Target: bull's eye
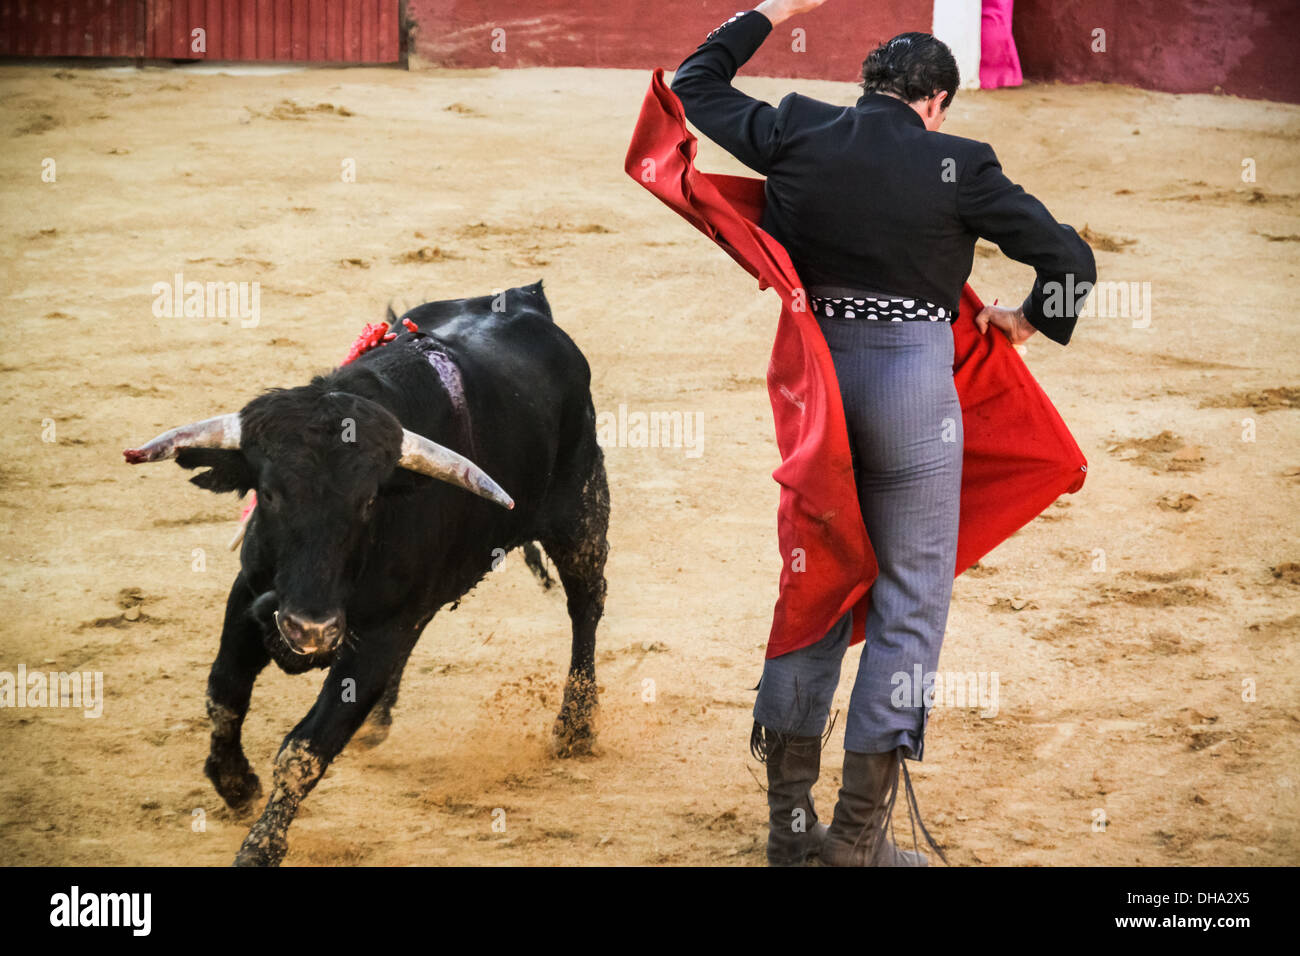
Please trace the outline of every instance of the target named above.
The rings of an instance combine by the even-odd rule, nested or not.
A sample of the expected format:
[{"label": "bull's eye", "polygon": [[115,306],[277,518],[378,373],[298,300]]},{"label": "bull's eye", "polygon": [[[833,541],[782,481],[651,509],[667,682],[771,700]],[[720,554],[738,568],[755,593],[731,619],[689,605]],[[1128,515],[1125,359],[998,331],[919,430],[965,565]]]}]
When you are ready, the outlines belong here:
[{"label": "bull's eye", "polygon": [[275,503],[274,496],[268,488],[258,489],[258,503],[268,509],[273,507]]},{"label": "bull's eye", "polygon": [[363,511],[364,516],[368,518],[373,515],[377,500],[377,495],[372,495],[366,502]]}]

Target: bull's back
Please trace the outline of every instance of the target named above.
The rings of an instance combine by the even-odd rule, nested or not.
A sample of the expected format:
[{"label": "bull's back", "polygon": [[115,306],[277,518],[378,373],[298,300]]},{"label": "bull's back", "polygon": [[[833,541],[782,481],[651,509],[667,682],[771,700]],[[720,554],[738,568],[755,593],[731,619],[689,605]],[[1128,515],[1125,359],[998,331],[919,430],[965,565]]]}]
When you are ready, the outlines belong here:
[{"label": "bull's back", "polygon": [[572,340],[555,323],[540,281],[528,286],[513,288],[497,294],[427,303],[410,310],[401,317],[416,324],[418,330],[438,342],[458,362],[464,374],[495,390],[514,391],[514,385],[527,384],[533,393],[528,404],[540,399],[558,403],[589,395],[590,371],[585,358]]},{"label": "bull's back", "polygon": [[419,333],[399,335],[393,346],[421,335],[456,364],[473,441],[459,449],[490,473],[518,499],[541,505],[556,485],[583,471],[587,459],[594,454],[594,412],[590,392],[590,367],[578,347],[554,321],[540,282],[492,295],[428,303],[409,310],[402,318],[415,323]]}]

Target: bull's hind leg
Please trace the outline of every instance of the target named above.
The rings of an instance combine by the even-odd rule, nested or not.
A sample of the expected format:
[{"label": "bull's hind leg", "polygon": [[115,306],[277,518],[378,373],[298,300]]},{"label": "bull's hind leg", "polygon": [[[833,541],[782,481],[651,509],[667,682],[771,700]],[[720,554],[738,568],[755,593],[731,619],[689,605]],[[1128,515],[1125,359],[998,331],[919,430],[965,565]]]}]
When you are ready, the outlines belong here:
[{"label": "bull's hind leg", "polygon": [[556,566],[567,597],[567,606],[572,625],[571,661],[561,708],[553,729],[553,749],[557,756],[566,757],[590,753],[595,739],[593,720],[597,699],[594,659],[596,629],[603,612],[606,593],[605,565],[608,553],[607,536],[610,502],[602,452],[597,448],[591,470],[565,523],[540,541]]},{"label": "bull's hind leg", "polygon": [[207,697],[207,710],[212,723],[210,754],[205,764],[205,774],[231,809],[244,810],[261,795],[261,786],[242,749],[241,734],[256,677],[270,660],[262,640],[260,626],[250,613],[254,596],[241,573],[236,579],[229,595],[219,651],[209,675]]},{"label": "bull's hind leg", "polygon": [[388,680],[380,697],[361,726],[352,738],[353,745],[365,749],[371,749],[383,743],[390,733],[392,722],[392,708],[396,703],[406,663],[409,658],[409,652],[402,660]]},{"label": "bull's hind leg", "polygon": [[[405,627],[386,635],[367,635],[354,643],[344,644],[326,679],[315,703],[307,715],[285,739],[275,761],[274,788],[264,810],[245,839],[235,860],[237,866],[278,866],[288,849],[287,831],[303,801],[382,696],[394,673],[399,671],[420,632],[418,628]],[[356,649],[364,643],[364,654]]]}]

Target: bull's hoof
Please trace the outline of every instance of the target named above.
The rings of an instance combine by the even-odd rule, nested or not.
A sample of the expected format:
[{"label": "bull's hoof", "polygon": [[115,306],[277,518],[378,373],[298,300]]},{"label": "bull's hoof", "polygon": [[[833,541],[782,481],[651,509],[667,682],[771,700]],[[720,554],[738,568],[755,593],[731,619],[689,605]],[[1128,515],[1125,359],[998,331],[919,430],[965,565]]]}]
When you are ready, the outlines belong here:
[{"label": "bull's hoof", "polygon": [[388,738],[392,724],[391,718],[383,720],[372,715],[362,725],[353,736],[352,743],[356,746],[365,750],[372,749],[380,745]]},{"label": "bull's hoof", "polygon": [[592,755],[596,738],[590,719],[573,719],[562,713],[555,722],[552,733],[551,746],[552,756],[562,759]]},{"label": "bull's hoof", "polygon": [[221,766],[210,756],[205,764],[205,774],[230,809],[241,813],[249,810],[264,795],[259,779],[245,760],[242,767]]}]

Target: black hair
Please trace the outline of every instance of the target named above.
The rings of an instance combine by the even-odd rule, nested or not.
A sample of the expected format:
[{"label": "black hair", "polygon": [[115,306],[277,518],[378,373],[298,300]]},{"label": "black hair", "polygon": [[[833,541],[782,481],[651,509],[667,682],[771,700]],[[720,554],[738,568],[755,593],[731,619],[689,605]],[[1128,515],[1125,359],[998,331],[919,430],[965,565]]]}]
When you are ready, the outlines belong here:
[{"label": "black hair", "polygon": [[910,103],[927,98],[940,91],[947,94],[941,104],[944,110],[950,105],[960,84],[958,66],[948,46],[929,33],[908,32],[899,35],[875,48],[863,62],[861,83],[864,93],[877,92],[895,94]]}]

